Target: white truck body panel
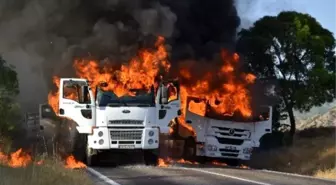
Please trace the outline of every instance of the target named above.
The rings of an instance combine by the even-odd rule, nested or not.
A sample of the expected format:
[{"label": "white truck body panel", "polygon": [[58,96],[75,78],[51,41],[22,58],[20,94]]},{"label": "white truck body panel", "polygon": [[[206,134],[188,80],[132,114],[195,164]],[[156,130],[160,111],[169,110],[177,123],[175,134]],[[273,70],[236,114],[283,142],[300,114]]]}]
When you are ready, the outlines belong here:
[{"label": "white truck body panel", "polygon": [[[90,103],[80,103],[63,96],[63,89],[66,83],[71,82],[81,86],[89,86],[88,82],[84,79],[68,78],[64,78],[60,80],[59,111],[59,115],[73,120],[78,124],[77,129],[79,133],[88,135],[88,148],[103,150],[112,149],[157,149],[159,146],[159,133],[169,133],[168,122],[178,116],[180,111],[180,99],[178,94],[176,99],[166,103],[160,103],[161,96],[163,91],[160,87],[157,93],[155,105],[150,106],[124,105],[108,106],[110,105],[99,106],[98,101],[95,100],[92,90],[88,87],[88,92],[90,96]],[[91,113],[89,117],[83,114]]]},{"label": "white truck body panel", "polygon": [[250,160],[252,149],[255,147],[259,147],[260,143],[259,141],[262,136],[268,133],[271,133],[272,127],[272,109],[273,108],[269,107],[270,115],[269,119],[264,121],[254,122],[238,122],[222,120],[218,120],[198,115],[188,110],[188,103],[187,106],[187,111],[186,120],[191,121],[191,125],[194,129],[196,133],[196,139],[197,147],[196,156],[202,156],[218,158],[238,159],[245,160]]}]

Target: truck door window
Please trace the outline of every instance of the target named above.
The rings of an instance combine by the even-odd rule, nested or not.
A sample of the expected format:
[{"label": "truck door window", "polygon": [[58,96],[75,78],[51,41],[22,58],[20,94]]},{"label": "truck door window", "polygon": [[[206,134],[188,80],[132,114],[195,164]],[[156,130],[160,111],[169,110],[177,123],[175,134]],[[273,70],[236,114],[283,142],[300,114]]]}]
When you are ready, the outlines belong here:
[{"label": "truck door window", "polygon": [[63,89],[63,93],[62,97],[65,99],[69,99],[77,102],[81,104],[88,104],[91,102],[90,99],[90,95],[88,90],[88,86],[87,86],[84,84],[78,84],[73,82],[65,81],[64,80]]},{"label": "truck door window", "polygon": [[202,101],[198,101],[198,102],[192,100],[191,102],[190,100],[188,107],[188,111],[192,112],[193,113],[204,117],[206,112],[206,102]]},{"label": "truck door window", "polygon": [[178,99],[177,88],[172,84],[174,83],[170,83],[167,85],[168,91],[168,103],[170,102]]}]

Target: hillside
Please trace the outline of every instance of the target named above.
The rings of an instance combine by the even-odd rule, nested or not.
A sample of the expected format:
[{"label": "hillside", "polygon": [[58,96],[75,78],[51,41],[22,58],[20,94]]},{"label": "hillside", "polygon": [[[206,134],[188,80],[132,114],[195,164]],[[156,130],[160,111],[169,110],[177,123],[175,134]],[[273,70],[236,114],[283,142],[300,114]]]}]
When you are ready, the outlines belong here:
[{"label": "hillside", "polygon": [[296,120],[297,122],[297,128],[298,130],[302,130],[308,128],[314,128],[325,127],[336,126],[336,106],[334,106],[322,114],[318,114],[310,116],[305,117],[301,116],[297,116]]}]

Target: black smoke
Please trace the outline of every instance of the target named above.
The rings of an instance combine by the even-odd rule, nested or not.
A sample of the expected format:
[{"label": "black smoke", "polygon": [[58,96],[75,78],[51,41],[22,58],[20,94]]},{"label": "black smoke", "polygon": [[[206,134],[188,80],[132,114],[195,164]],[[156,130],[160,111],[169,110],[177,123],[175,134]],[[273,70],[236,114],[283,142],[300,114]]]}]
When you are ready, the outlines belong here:
[{"label": "black smoke", "polygon": [[236,31],[240,24],[240,20],[236,9],[234,0],[133,0],[17,0],[1,0],[0,5],[0,52],[8,62],[15,65],[19,74],[21,94],[19,98],[26,110],[35,109],[37,104],[46,101],[48,92],[52,86],[51,79],[52,75],[60,75],[64,77],[69,77],[73,74],[72,63],[74,57],[93,57],[97,59],[108,59],[113,62],[125,62],[135,55],[140,48],[152,46],[158,34],[167,38],[167,47],[173,64],[181,60],[192,59],[210,59],[224,47],[228,49],[234,49]]}]

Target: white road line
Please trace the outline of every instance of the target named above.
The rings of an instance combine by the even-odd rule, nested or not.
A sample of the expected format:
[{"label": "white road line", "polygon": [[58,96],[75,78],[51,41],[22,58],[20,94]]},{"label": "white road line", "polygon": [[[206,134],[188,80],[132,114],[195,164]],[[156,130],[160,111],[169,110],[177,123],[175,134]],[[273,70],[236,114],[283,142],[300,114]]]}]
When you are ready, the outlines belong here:
[{"label": "white road line", "polygon": [[282,172],[269,170],[264,170],[266,169],[260,170],[256,169],[256,171],[259,171],[269,173],[279,174],[284,175],[298,177],[311,179],[320,180],[332,182],[336,182],[336,180],[329,179],[316,177],[309,176],[305,175],[297,174]]},{"label": "white road line", "polygon": [[106,176],[91,168],[87,168],[88,171],[100,179],[106,183],[110,185],[122,185],[112,180]]},{"label": "white road line", "polygon": [[238,177],[229,175],[227,175],[220,173],[212,172],[204,170],[193,168],[177,167],[169,167],[171,168],[180,169],[191,170],[200,172],[210,174],[224,177],[238,180],[247,182],[261,185],[271,185],[271,184],[255,181],[251,180]]}]

